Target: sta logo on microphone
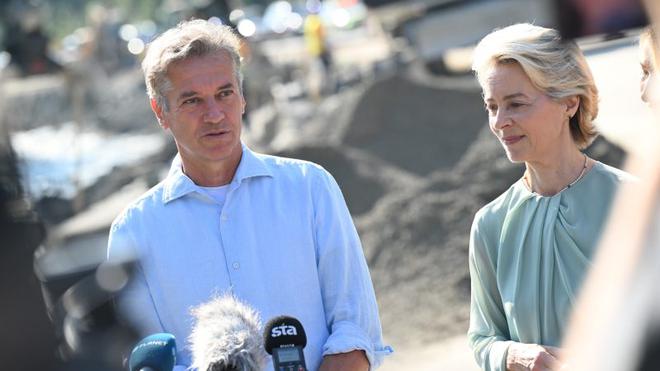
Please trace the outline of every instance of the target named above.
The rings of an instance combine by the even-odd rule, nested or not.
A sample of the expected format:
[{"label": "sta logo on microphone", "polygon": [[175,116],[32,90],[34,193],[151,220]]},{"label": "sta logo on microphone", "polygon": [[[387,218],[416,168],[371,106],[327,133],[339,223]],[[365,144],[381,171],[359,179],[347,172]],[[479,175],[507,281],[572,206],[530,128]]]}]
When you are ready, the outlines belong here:
[{"label": "sta logo on microphone", "polygon": [[273,337],[277,337],[285,335],[290,335],[295,336],[297,335],[297,331],[295,327],[294,326],[286,325],[282,325],[272,328],[271,332],[271,336]]}]

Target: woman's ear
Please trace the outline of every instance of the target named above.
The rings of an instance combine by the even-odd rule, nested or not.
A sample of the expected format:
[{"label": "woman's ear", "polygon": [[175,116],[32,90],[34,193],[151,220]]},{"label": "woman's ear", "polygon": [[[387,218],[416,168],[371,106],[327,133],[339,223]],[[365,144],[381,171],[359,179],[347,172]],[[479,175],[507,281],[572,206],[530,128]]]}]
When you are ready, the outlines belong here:
[{"label": "woman's ear", "polygon": [[566,106],[566,113],[568,116],[569,120],[575,115],[579,107],[580,103],[580,98],[578,95],[575,95],[564,98],[564,102]]}]

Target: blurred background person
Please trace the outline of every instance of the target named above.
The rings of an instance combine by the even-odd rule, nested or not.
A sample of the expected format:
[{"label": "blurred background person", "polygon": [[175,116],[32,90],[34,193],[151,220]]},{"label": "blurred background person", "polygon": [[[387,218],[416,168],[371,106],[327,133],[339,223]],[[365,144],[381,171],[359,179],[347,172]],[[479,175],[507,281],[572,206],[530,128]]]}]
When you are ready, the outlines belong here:
[{"label": "blurred background person", "polygon": [[50,36],[46,31],[42,19],[41,3],[28,1],[23,3],[11,2],[6,11],[11,14],[12,18],[8,19],[7,33],[13,37],[6,39],[4,48],[11,56],[11,65],[18,73],[21,76],[52,73],[61,70],[61,66],[52,58],[49,48]]},{"label": "blurred background person", "polygon": [[640,86],[641,100],[651,106],[656,105],[660,99],[657,81],[657,66],[658,56],[656,51],[657,49],[658,40],[657,35],[652,27],[649,26],[641,33],[639,43],[641,74]]},{"label": "blurred background person", "polygon": [[495,31],[481,40],[474,52],[473,69],[482,88],[491,131],[500,140],[510,161],[525,163],[525,174],[503,194],[480,210],[475,217],[471,231],[469,259],[472,292],[468,338],[478,363],[485,370],[548,370],[558,365],[559,345],[576,295],[589,264],[613,196],[620,183],[629,178],[626,173],[590,158],[582,152],[598,136],[593,122],[598,112],[598,93],[591,72],[581,51],[575,43],[563,41],[556,30],[525,24],[519,24]]},{"label": "blurred background person", "polygon": [[[0,317],[4,323],[0,343],[2,350],[2,364],[6,369],[20,370],[52,369],[56,361],[56,349],[57,341],[51,324],[44,309],[39,284],[32,270],[33,251],[44,240],[44,227],[30,208],[20,181],[17,158],[10,144],[9,138],[4,122],[0,119],[0,235],[3,241],[0,250],[0,293],[2,300],[0,307]],[[0,96],[0,106],[4,102]]]},{"label": "blurred background person", "polygon": [[317,0],[308,0],[306,6],[308,13],[304,21],[303,27],[305,46],[309,57],[310,57],[308,82],[310,95],[313,100],[318,103],[321,97],[321,94],[329,88],[332,63],[332,58],[327,38],[325,27],[319,14],[321,7],[321,1]]},{"label": "blurred background person", "polygon": [[641,70],[640,89],[641,98],[653,112],[653,116],[648,123],[631,123],[627,126],[634,139],[625,141],[628,158],[625,169],[640,177],[640,182],[625,184],[618,194],[593,266],[573,314],[564,344],[565,350],[563,357],[569,370],[619,370],[656,370],[660,368],[660,299],[657,283],[660,278],[660,117],[657,104],[659,100],[657,74],[659,47],[657,35],[660,18],[660,4],[654,1],[646,1],[646,6],[653,24],[644,30],[640,37],[639,49]]}]

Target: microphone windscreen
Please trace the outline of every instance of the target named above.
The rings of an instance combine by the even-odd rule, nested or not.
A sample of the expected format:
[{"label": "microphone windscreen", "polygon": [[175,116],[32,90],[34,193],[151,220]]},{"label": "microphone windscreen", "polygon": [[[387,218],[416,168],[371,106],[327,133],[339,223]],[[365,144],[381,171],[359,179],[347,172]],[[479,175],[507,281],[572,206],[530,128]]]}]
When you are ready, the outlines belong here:
[{"label": "microphone windscreen", "polygon": [[264,337],[265,351],[272,355],[272,349],[277,347],[286,346],[299,346],[303,348],[306,346],[307,340],[304,329],[300,321],[295,318],[288,316],[281,316],[271,319],[266,325],[264,331]]},{"label": "microphone windscreen", "polygon": [[227,294],[216,298],[191,310],[195,321],[189,340],[192,354],[192,363],[191,367],[203,371],[218,369],[253,371],[260,371],[265,368],[267,357],[263,349],[261,334],[261,323],[258,313],[252,308],[241,302],[231,294]]},{"label": "microphone windscreen", "polygon": [[150,368],[156,371],[172,371],[176,361],[176,344],[174,335],[166,333],[158,333],[146,337],[139,342],[132,351],[129,360],[129,370],[136,371],[146,368]]}]

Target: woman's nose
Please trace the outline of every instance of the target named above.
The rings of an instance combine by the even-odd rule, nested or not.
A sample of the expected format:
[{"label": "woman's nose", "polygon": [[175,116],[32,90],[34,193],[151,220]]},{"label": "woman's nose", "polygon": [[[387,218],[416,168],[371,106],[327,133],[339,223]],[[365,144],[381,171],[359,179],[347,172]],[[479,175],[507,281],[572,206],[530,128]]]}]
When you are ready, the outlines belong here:
[{"label": "woman's nose", "polygon": [[510,116],[506,114],[502,111],[500,110],[493,116],[491,116],[491,125],[496,129],[501,129],[511,124],[511,120]]}]

